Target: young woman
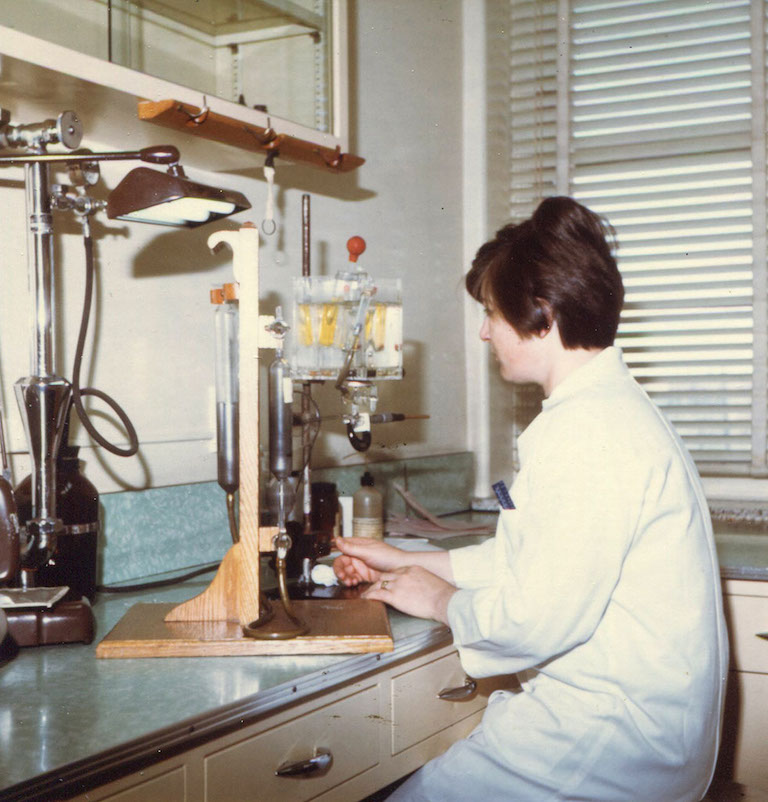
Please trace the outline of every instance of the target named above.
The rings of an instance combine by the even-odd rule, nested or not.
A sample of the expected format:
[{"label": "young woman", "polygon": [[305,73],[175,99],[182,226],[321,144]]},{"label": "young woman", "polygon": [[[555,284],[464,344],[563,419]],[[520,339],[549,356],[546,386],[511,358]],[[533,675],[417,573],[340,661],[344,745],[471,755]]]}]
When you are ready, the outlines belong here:
[{"label": "young woman", "polygon": [[364,594],[410,614],[436,619],[450,626],[465,670],[474,677],[519,673],[522,693],[495,692],[476,731],[414,774],[390,799],[443,802],[471,799],[525,801],[698,802],[707,790],[715,764],[728,660],[718,566],[708,509],[694,464],[674,430],[627,371],[621,352],[613,344],[623,300],[623,286],[609,243],[611,230],[598,216],[568,197],[545,199],[528,221],[505,227],[479,250],[465,284],[488,312],[479,336],[491,346],[504,380],[541,384],[545,394],[542,411],[518,440],[521,468],[511,491],[516,509],[501,511],[496,536],[480,545],[445,552],[405,553],[380,542],[341,538],[335,570],[344,584],[372,583]]}]

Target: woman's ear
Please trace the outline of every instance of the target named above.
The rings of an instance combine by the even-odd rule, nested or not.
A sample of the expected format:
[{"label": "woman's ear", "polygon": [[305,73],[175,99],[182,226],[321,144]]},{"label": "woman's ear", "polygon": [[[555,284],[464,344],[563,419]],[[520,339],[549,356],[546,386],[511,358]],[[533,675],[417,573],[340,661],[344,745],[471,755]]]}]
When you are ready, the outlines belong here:
[{"label": "woman's ear", "polygon": [[554,313],[552,307],[546,300],[537,298],[538,303],[541,316],[543,318],[542,325],[538,332],[538,336],[542,338],[548,335],[552,328],[554,320]]}]

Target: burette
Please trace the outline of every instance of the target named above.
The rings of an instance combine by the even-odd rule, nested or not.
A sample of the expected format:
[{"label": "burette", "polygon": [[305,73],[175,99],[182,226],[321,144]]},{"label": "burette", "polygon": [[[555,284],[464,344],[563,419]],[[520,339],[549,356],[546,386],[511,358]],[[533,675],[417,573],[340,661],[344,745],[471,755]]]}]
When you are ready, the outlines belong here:
[{"label": "burette", "polygon": [[239,373],[239,313],[237,283],[227,283],[221,289],[211,290],[211,300],[216,306],[214,313],[216,344],[215,367],[217,459],[217,480],[221,488],[225,490],[230,533],[234,544],[239,540],[235,508],[235,493],[239,485]]}]

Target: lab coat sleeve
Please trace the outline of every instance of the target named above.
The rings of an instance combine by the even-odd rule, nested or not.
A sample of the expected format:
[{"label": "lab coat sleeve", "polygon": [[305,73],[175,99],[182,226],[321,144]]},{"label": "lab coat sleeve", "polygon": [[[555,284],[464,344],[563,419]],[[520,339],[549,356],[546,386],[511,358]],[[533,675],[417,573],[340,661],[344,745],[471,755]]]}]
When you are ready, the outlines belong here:
[{"label": "lab coat sleeve", "polygon": [[473,545],[451,550],[449,555],[454,583],[458,588],[477,588],[486,586],[493,580],[493,563],[495,548],[494,537],[478,545]]},{"label": "lab coat sleeve", "polygon": [[618,582],[623,561],[631,543],[648,478],[642,466],[648,461],[630,458],[620,436],[622,421],[607,422],[594,415],[580,417],[572,413],[556,417],[537,435],[517,482],[525,482],[524,504],[516,510],[502,511],[493,557],[494,575],[490,584],[481,588],[463,588],[453,595],[448,608],[449,621],[465,670],[475,677],[514,672],[537,666],[587,640],[596,629]]}]

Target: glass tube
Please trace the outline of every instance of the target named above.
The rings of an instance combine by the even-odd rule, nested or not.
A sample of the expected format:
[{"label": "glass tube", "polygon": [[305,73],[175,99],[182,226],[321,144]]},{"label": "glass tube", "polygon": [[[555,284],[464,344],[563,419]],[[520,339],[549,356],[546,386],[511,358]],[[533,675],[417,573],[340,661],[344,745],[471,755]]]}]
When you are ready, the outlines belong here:
[{"label": "glass tube", "polygon": [[217,470],[218,484],[228,493],[234,493],[239,484],[239,444],[238,440],[239,410],[239,341],[238,337],[239,309],[236,301],[227,301],[216,305],[214,314],[216,335],[215,369],[216,381]]}]

